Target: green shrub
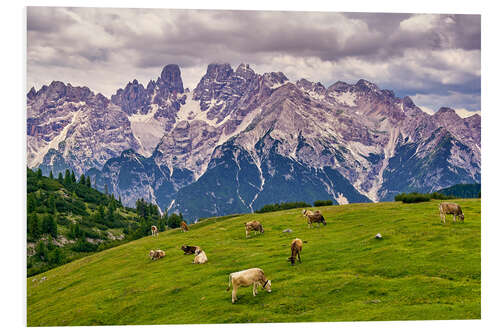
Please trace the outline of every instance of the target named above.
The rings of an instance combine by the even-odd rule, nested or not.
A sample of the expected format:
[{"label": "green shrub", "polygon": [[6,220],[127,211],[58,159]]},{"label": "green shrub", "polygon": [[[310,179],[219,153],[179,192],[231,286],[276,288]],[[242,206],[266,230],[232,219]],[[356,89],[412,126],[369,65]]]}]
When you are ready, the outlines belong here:
[{"label": "green shrub", "polygon": [[397,201],[401,201],[404,203],[414,203],[430,201],[431,199],[440,200],[445,200],[452,199],[455,197],[451,196],[448,196],[441,193],[435,192],[426,194],[415,192],[411,192],[413,193],[401,193],[395,196],[394,200]]},{"label": "green shrub", "polygon": [[313,203],[313,204],[315,207],[324,206],[328,206],[333,205],[333,201],[331,200],[318,200]]},{"label": "green shrub", "polygon": [[310,205],[304,202],[285,202],[281,203],[269,204],[263,206],[262,208],[256,211],[256,213],[263,213],[277,211],[290,209],[297,208],[307,207],[311,207]]},{"label": "green shrub", "polygon": [[72,250],[76,252],[93,252],[97,250],[98,245],[88,242],[84,237],[80,237],[77,242],[72,246]]}]

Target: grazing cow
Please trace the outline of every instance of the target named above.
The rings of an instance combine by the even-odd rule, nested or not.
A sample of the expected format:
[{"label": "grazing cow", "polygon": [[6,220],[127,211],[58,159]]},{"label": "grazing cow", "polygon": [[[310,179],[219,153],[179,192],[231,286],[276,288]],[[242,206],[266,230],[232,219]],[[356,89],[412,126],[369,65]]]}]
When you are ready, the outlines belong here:
[{"label": "grazing cow", "polygon": [[229,287],[225,290],[229,291],[232,283],[233,287],[232,296],[232,303],[234,304],[237,299],[237,289],[240,287],[245,287],[249,286],[253,284],[253,296],[256,296],[257,292],[257,286],[260,285],[269,292],[271,292],[271,280],[267,280],[264,273],[262,269],[258,268],[252,268],[245,270],[231,273],[229,276]]},{"label": "grazing cow", "polygon": [[155,235],[158,236],[158,228],[154,225],[151,226],[151,231],[153,238]]},{"label": "grazing cow", "polygon": [[250,231],[254,231],[254,233],[257,232],[264,233],[264,229],[260,222],[256,221],[253,221],[245,223],[244,222],[246,235],[247,239]]},{"label": "grazing cow", "polygon": [[207,262],[208,260],[208,259],[204,251],[200,248],[198,248],[195,252],[196,255],[193,262],[195,264],[203,264]]},{"label": "grazing cow", "polygon": [[187,232],[189,229],[185,221],[182,221],[180,225],[181,231],[183,232]]},{"label": "grazing cow", "polygon": [[196,250],[201,248],[197,247],[199,246],[194,246],[182,245],[181,248],[184,252],[185,256],[187,254],[195,254]]},{"label": "grazing cow", "polygon": [[453,221],[456,222],[456,215],[460,218],[463,223],[464,219],[464,215],[459,205],[455,203],[448,203],[444,202],[440,204],[439,208],[441,220],[445,225],[446,221],[446,214],[450,214],[453,215]]},{"label": "grazing cow", "polygon": [[320,211],[318,210],[314,212],[307,210],[304,209],[302,212],[303,216],[307,218],[308,224],[310,229],[312,227],[312,223],[318,223],[318,227],[320,223],[321,223],[326,226],[326,223],[324,218]]},{"label": "grazing cow", "polygon": [[155,260],[163,258],[165,256],[165,252],[162,250],[151,250],[149,254],[152,260]]},{"label": "grazing cow", "polygon": [[300,263],[301,261],[300,253],[302,250],[303,241],[297,238],[291,242],[291,255],[288,259],[288,261],[291,261],[291,264],[294,265],[295,263],[296,258],[298,255],[298,259]]}]

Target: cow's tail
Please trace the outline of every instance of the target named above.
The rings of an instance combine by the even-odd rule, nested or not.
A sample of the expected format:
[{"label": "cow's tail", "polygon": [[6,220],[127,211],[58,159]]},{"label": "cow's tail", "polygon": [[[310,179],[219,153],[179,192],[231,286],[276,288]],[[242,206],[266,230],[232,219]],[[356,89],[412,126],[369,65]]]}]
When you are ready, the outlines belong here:
[{"label": "cow's tail", "polygon": [[228,288],[227,287],[226,291],[229,291],[231,286],[232,277],[230,273],[229,277],[229,281]]}]

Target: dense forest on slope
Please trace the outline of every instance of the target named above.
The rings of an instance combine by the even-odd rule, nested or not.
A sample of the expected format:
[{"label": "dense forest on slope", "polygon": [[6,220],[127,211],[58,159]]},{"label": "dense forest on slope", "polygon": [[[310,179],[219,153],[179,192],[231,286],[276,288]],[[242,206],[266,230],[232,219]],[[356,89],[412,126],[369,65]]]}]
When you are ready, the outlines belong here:
[{"label": "dense forest on slope", "polygon": [[438,192],[447,195],[462,198],[481,198],[481,184],[457,184],[450,187],[439,190]]},{"label": "dense forest on slope", "polygon": [[56,179],[51,173],[48,177],[42,176],[41,170],[34,171],[28,168],[27,176],[27,274],[30,276],[47,270],[84,256],[148,235],[151,229],[151,225],[157,225],[161,231],[171,228],[177,228],[182,220],[182,215],[172,214],[162,214],[156,205],[146,202],[142,199],[137,200],[135,208],[124,207],[120,198],[116,199],[113,195],[99,192],[91,186],[90,177],[83,175],[77,180],[73,171],[66,170],[64,177],[61,172]]}]

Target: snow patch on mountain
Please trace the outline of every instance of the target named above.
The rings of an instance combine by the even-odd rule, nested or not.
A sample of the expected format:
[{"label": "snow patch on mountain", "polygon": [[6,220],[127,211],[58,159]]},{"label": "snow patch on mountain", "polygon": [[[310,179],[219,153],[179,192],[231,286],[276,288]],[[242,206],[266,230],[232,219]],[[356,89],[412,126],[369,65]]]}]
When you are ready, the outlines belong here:
[{"label": "snow patch on mountain", "polygon": [[46,144],[42,146],[40,145],[38,151],[34,154],[34,158],[28,161],[28,165],[31,169],[31,167],[35,167],[42,163],[44,157],[50,149],[57,149],[60,143],[65,140],[69,129],[78,122],[79,118],[81,114],[81,111],[78,111],[74,113],[73,112],[70,123],[67,124],[58,135],[54,137],[51,141]]},{"label": "snow patch on mountain", "polygon": [[229,118],[229,117],[224,118],[221,122],[217,123],[217,118],[211,119],[207,119],[208,111],[211,107],[216,105],[216,100],[214,99],[211,100],[210,107],[205,111],[201,110],[200,101],[193,99],[193,92],[187,92],[186,95],[186,103],[181,108],[177,114],[177,123],[185,120],[189,122],[196,120],[202,121],[213,127],[218,127],[224,124]]},{"label": "snow patch on mountain", "polygon": [[348,91],[349,92],[334,92],[329,95],[332,97],[340,104],[351,107],[356,107],[357,105],[355,101],[356,101],[357,97],[356,93]]},{"label": "snow patch on mountain", "polygon": [[339,205],[342,205],[349,204],[349,202],[347,198],[342,194],[344,193],[337,193],[335,197],[334,195],[335,200],[337,201]]},{"label": "snow patch on mountain", "polygon": [[131,126],[132,133],[141,146],[139,153],[144,156],[147,157],[151,156],[155,148],[160,141],[164,134],[164,124],[159,120],[154,117],[158,108],[158,104],[152,104],[150,111],[146,114],[135,114],[128,116]]},{"label": "snow patch on mountain", "polygon": [[226,142],[232,137],[236,136],[247,128],[255,118],[257,116],[262,112],[261,108],[256,108],[249,113],[245,117],[241,122],[236,128],[236,129],[229,134],[225,134],[225,132],[222,133],[217,144],[217,146],[218,146]]}]

